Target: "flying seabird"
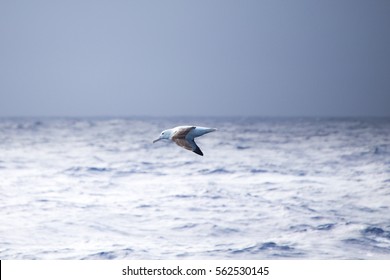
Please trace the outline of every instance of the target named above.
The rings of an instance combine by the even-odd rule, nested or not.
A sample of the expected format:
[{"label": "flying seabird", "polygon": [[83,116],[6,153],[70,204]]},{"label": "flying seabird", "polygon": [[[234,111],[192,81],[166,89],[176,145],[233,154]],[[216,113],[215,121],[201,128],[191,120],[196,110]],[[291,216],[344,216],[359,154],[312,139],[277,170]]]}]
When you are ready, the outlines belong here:
[{"label": "flying seabird", "polygon": [[154,143],[163,139],[168,139],[175,142],[176,144],[201,156],[203,156],[202,152],[195,142],[194,138],[198,137],[210,132],[216,131],[216,128],[211,128],[192,126],[179,126],[173,128],[162,131],[160,135],[157,139],[152,142]]}]

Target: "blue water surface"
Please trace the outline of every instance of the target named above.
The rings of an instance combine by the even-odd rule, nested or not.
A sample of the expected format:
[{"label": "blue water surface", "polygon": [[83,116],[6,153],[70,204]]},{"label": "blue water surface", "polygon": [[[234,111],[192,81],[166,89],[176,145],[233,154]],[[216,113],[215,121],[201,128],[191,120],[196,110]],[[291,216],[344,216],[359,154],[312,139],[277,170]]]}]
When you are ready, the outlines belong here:
[{"label": "blue water surface", "polygon": [[[390,259],[390,120],[377,118],[196,118],[0,118],[0,259]],[[186,124],[214,127],[219,130],[196,139],[203,152],[203,157],[167,142],[151,143],[163,129]]]}]

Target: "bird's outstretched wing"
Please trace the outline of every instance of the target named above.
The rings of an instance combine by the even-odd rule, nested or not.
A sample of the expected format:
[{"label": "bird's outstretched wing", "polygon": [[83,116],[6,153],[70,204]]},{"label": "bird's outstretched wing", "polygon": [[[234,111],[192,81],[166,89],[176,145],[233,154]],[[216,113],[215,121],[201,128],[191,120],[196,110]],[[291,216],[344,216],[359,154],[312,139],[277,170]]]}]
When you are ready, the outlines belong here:
[{"label": "bird's outstretched wing", "polygon": [[193,138],[188,138],[187,136],[190,131],[194,129],[195,129],[194,125],[193,127],[185,127],[175,132],[171,139],[179,146],[191,151],[192,151],[197,154],[203,156],[203,154],[199,147],[196,144]]},{"label": "bird's outstretched wing", "polygon": [[192,151],[197,154],[203,156],[203,154],[199,147],[197,145],[194,140],[190,140],[175,138],[177,139],[172,139],[177,145],[186,149]]}]

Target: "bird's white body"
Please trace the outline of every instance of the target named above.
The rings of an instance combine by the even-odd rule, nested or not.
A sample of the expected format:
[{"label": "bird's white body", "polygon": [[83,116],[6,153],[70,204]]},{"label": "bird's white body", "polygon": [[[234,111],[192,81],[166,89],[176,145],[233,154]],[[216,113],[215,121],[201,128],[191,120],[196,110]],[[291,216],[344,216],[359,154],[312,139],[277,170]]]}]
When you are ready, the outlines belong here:
[{"label": "bird's white body", "polygon": [[173,128],[162,131],[158,139],[154,140],[153,143],[163,139],[168,139],[175,142],[178,145],[188,150],[190,150],[199,155],[203,156],[203,154],[199,147],[195,144],[194,138],[201,136],[207,133],[212,132],[216,130],[215,128],[211,128],[194,126],[178,126]]},{"label": "bird's white body", "polygon": [[190,126],[177,126],[179,127],[172,128],[172,134],[170,137],[171,139],[173,134],[174,135],[179,132],[186,129],[194,127],[190,130],[189,131],[186,137],[190,139],[192,139],[203,135],[207,133],[215,131],[217,129],[204,127]]}]

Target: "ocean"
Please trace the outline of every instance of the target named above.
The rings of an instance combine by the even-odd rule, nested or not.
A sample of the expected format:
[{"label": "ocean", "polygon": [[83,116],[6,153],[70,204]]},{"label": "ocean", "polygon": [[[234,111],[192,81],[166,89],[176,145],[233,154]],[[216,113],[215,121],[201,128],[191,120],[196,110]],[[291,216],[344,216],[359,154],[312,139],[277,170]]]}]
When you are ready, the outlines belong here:
[{"label": "ocean", "polygon": [[[0,259],[252,259],[390,259],[390,118],[253,118],[193,117],[159,118],[149,117],[113,118],[0,118]],[[219,129],[195,140],[205,155],[200,156],[171,143],[162,141],[152,144],[162,130],[180,125],[198,125]]]}]

